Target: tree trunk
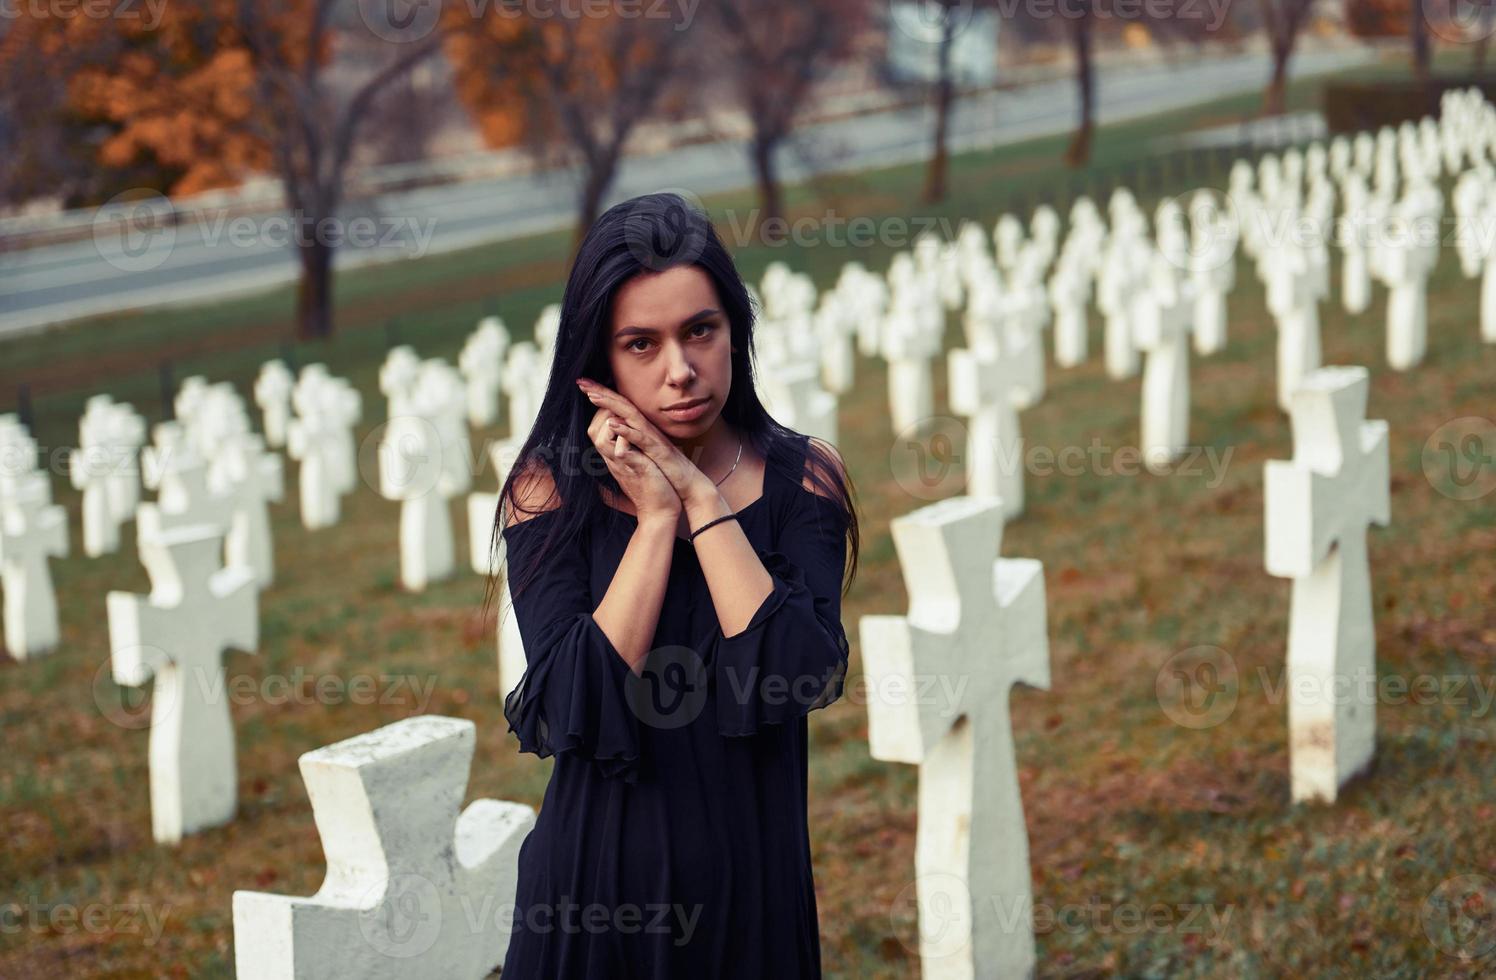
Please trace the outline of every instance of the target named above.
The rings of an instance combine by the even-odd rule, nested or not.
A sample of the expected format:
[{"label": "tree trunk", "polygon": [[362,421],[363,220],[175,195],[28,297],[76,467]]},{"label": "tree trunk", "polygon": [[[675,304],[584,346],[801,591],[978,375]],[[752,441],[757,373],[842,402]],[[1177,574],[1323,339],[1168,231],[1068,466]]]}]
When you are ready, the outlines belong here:
[{"label": "tree trunk", "polygon": [[1264,114],[1270,116],[1283,114],[1286,106],[1286,92],[1287,70],[1291,49],[1288,45],[1280,45],[1275,43],[1272,47],[1273,55],[1273,68],[1269,83],[1264,96]]},{"label": "tree trunk", "polygon": [[1072,41],[1076,66],[1080,113],[1077,129],[1065,154],[1065,162],[1072,167],[1082,166],[1089,161],[1094,122],[1094,82],[1092,52],[1092,33],[1089,16],[1082,15],[1073,21]]},{"label": "tree trunk", "polygon": [[579,200],[578,223],[574,237],[573,254],[577,250],[588,231],[602,211],[602,203],[613,180],[616,156],[609,155],[605,160],[589,165]]},{"label": "tree trunk", "polygon": [[1430,65],[1430,45],[1425,17],[1426,13],[1424,4],[1419,2],[1411,3],[1411,35],[1413,71],[1418,82],[1425,84],[1429,81]]},{"label": "tree trunk", "polygon": [[949,120],[954,94],[954,87],[950,66],[950,51],[954,37],[954,15],[949,7],[944,7],[946,17],[938,53],[938,75],[935,90],[935,110],[936,114],[933,138],[932,155],[928,165],[926,183],[924,190],[924,202],[937,203],[945,200],[948,163],[948,136]]},{"label": "tree trunk", "polygon": [[751,153],[755,171],[761,211],[757,228],[760,244],[771,244],[783,237],[773,230],[782,226],[783,211],[782,194],[774,162],[774,153],[778,140],[766,134],[757,134],[754,139]]},{"label": "tree trunk", "polygon": [[302,340],[325,339],[333,334],[332,295],[332,271],[333,249],[314,234],[298,245],[298,257],[301,267],[301,276],[298,288],[296,313],[298,338]]}]

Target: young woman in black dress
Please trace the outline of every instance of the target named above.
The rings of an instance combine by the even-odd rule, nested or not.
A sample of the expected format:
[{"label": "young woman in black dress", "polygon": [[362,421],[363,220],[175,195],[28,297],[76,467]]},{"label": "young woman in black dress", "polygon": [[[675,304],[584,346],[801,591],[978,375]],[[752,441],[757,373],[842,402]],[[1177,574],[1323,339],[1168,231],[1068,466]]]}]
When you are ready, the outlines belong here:
[{"label": "young woman in black dress", "polygon": [[581,245],[566,287],[553,365],[537,419],[503,488],[497,522],[528,667],[503,708],[522,751],[556,759],[536,825],[523,843],[505,978],[787,979],[820,977],[819,937],[807,818],[807,713],[840,697],[849,651],[840,613],[843,581],[855,573],[859,538],[851,488],[836,450],[774,422],[756,396],[752,360],[754,315],[745,286],[706,216],[676,195],[649,195],[613,207],[597,221]]}]

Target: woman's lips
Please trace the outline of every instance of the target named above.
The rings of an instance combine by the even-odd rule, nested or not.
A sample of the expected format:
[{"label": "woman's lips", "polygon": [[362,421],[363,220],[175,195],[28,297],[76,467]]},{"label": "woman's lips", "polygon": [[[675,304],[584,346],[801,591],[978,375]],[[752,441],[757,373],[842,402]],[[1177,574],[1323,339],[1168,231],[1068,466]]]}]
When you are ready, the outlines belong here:
[{"label": "woman's lips", "polygon": [[684,408],[664,409],[665,413],[674,421],[685,422],[693,421],[703,415],[710,406],[710,398],[709,396],[696,403]]}]

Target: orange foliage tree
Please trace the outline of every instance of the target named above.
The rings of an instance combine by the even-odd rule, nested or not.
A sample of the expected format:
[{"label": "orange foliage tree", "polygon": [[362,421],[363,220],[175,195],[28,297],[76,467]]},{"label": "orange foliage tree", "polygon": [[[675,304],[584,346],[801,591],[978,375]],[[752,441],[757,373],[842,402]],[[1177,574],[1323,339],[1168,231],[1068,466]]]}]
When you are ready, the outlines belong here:
[{"label": "orange foliage tree", "polygon": [[[477,10],[465,4],[447,4],[447,54],[454,71],[458,96],[476,119],[490,146],[520,141],[541,167],[576,167],[579,171],[577,241],[599,214],[629,140],[641,122],[662,109],[692,25],[676,8],[661,16],[658,5],[646,5],[644,16],[622,16],[620,5],[591,10],[577,16],[540,16],[546,12],[494,3]],[[463,23],[477,20],[478,30],[464,30]]]},{"label": "orange foliage tree", "polygon": [[[440,49],[444,36],[432,23],[408,25],[404,38],[390,24],[371,23],[364,5],[358,7],[363,23],[336,0],[170,0],[157,18],[55,18],[27,29],[42,37],[102,53],[73,71],[67,97],[73,112],[106,123],[111,131],[98,147],[100,165],[123,170],[150,162],[170,176],[167,193],[181,194],[234,185],[253,173],[270,172],[281,180],[289,213],[290,240],[300,267],[296,314],[301,338],[325,337],[333,332],[332,267],[348,167],[358,135],[380,93]],[[368,56],[352,58],[335,85],[328,77],[333,55],[342,47]]]}]

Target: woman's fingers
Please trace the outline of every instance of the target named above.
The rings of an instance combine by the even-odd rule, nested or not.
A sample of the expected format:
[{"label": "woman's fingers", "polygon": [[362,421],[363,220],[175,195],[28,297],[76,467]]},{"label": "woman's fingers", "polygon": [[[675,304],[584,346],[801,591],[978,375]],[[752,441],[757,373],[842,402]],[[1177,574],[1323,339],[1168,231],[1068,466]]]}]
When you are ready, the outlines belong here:
[{"label": "woman's fingers", "polygon": [[590,384],[586,391],[587,396],[595,405],[608,410],[625,421],[633,428],[643,433],[647,424],[642,412],[628,399],[604,386],[598,385],[594,382]]},{"label": "woman's fingers", "polygon": [[608,448],[612,435],[607,423],[610,419],[617,418],[610,409],[599,408],[594,415],[586,430],[589,437],[595,446],[601,451]]}]

